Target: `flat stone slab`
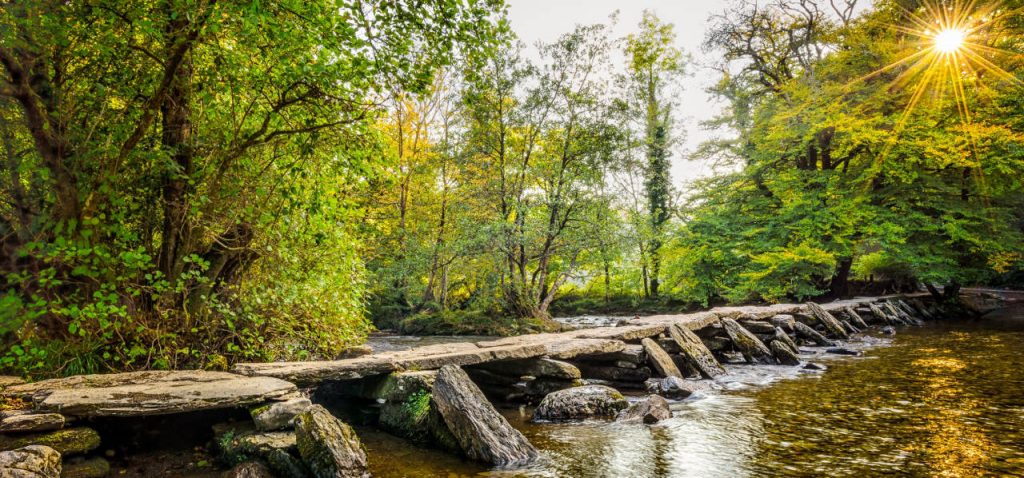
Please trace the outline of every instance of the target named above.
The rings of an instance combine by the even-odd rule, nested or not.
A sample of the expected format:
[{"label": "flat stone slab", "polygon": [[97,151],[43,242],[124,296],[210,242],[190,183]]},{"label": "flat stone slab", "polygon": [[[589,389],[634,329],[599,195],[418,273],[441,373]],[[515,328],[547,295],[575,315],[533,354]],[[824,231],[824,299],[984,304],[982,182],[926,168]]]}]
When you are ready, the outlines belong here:
[{"label": "flat stone slab", "polygon": [[79,376],[48,380],[10,387],[1,392],[3,396],[13,396],[32,402],[36,410],[57,412],[64,415],[84,417],[157,415],[248,406],[287,397],[297,391],[295,384],[271,377],[247,377],[224,372],[192,371],[151,371]]}]

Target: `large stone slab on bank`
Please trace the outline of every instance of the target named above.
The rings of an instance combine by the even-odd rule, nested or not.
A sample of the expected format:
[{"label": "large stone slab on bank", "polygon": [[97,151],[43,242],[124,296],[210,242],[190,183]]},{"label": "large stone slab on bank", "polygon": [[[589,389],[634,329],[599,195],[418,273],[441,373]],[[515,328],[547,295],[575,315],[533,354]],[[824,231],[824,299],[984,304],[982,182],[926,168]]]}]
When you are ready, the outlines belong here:
[{"label": "large stone slab on bank", "polygon": [[48,380],[10,387],[3,391],[1,395],[17,397],[31,402],[36,410],[57,412],[64,415],[84,417],[113,416],[146,416],[249,406],[288,397],[297,391],[295,384],[271,377],[249,377],[223,372],[193,371],[151,371],[79,376]]}]

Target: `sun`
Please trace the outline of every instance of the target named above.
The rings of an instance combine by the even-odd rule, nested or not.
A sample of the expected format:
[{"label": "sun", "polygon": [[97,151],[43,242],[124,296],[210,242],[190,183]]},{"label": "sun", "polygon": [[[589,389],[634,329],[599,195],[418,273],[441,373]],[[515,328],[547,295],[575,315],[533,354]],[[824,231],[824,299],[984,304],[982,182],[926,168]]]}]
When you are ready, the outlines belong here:
[{"label": "sun", "polygon": [[964,47],[967,36],[967,31],[957,28],[948,28],[938,31],[933,37],[933,47],[939,52],[947,54],[953,54],[958,52]]}]

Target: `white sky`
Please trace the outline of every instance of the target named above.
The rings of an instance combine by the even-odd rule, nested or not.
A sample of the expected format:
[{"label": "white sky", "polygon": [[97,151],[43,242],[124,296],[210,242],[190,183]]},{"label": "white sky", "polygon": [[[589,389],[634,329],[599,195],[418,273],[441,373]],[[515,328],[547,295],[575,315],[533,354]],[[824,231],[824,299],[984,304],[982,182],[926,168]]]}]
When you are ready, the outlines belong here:
[{"label": "white sky", "polygon": [[710,137],[711,133],[702,130],[698,123],[714,116],[722,105],[704,90],[718,79],[718,74],[701,65],[710,64],[714,58],[705,58],[700,51],[710,16],[724,10],[729,2],[725,0],[508,0],[510,25],[531,50],[538,41],[549,42],[570,31],[578,24],[608,23],[610,14],[619,10],[618,22],[613,32],[616,38],[637,30],[637,26],[645,9],[652,10],[663,22],[674,23],[678,46],[694,57],[690,75],[682,82],[684,90],[674,117],[686,132],[685,141],[672,158],[673,183],[685,190],[687,181],[712,173],[711,164],[688,160],[685,156],[699,144]]}]

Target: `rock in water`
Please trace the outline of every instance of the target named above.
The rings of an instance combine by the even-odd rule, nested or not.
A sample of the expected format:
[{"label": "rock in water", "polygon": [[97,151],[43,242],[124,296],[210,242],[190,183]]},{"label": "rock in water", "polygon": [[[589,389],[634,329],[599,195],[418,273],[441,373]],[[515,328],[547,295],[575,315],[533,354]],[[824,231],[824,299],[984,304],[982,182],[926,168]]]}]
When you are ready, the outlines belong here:
[{"label": "rock in water", "polygon": [[693,367],[699,371],[701,376],[708,379],[712,379],[726,373],[725,369],[721,365],[715,358],[712,353],[704,344],[699,337],[688,328],[674,324],[668,328],[671,338],[676,342],[680,349],[682,354]]},{"label": "rock in water", "polygon": [[800,364],[800,358],[787,346],[783,342],[778,340],[775,340],[770,343],[770,349],[775,358],[782,364],[794,366]]},{"label": "rock in water", "polygon": [[512,427],[503,416],[498,413],[464,371],[456,366],[448,365],[441,368],[436,377],[433,388],[433,400],[449,429],[453,434],[467,456],[472,459],[496,465],[504,465],[526,462],[535,458],[539,453],[519,431]]},{"label": "rock in water", "polygon": [[886,324],[891,325],[895,325],[899,323],[898,318],[892,317],[886,312],[881,309],[874,303],[869,303],[868,305],[872,315],[878,320]]},{"label": "rock in water", "polygon": [[665,399],[658,395],[650,395],[642,400],[631,405],[627,409],[620,411],[616,419],[618,421],[641,421],[646,424],[652,424],[662,420],[671,418],[672,414],[668,403]]},{"label": "rock in water", "polygon": [[279,402],[254,409],[250,414],[258,430],[263,431],[273,431],[286,429],[291,427],[292,420],[300,413],[307,410],[312,404],[308,398],[298,398],[283,402]]},{"label": "rock in water", "polygon": [[845,314],[852,324],[863,330],[868,328],[867,323],[863,319],[853,308],[848,306],[843,309]]},{"label": "rock in water", "polygon": [[315,405],[297,416],[295,422],[296,443],[301,457],[309,468],[315,478],[333,478],[370,477],[367,468],[367,458],[360,441],[351,427],[336,418],[320,405]]},{"label": "rock in water", "polygon": [[38,432],[56,430],[63,428],[65,421],[64,416],[56,413],[29,413],[16,412],[11,413],[6,416],[0,415],[0,433],[29,432]]},{"label": "rock in water", "polygon": [[846,330],[838,320],[829,312],[816,303],[811,302],[807,302],[806,305],[813,316],[823,324],[828,332],[832,335],[841,338],[848,338],[849,336]]},{"label": "rock in water", "polygon": [[881,332],[887,335],[895,335],[896,331],[894,327],[892,326],[886,326],[881,329]]},{"label": "rock in water", "polygon": [[655,394],[674,399],[680,399],[688,397],[695,392],[699,390],[705,390],[707,387],[699,381],[693,380],[686,380],[674,377],[667,377],[659,379],[649,379],[644,383],[645,389],[648,393]]},{"label": "rock in water", "polygon": [[596,417],[613,417],[630,405],[623,395],[613,388],[602,385],[589,385],[553,392],[545,397],[534,412],[533,420],[566,420]]},{"label": "rock in water", "polygon": [[530,376],[541,378],[551,378],[567,380],[577,380],[581,378],[580,370],[571,364],[566,362],[547,358],[535,358],[531,359],[491,362],[478,365],[474,367],[499,374],[513,377]]},{"label": "rock in water", "polygon": [[656,342],[649,338],[645,338],[640,341],[644,348],[650,362],[655,370],[657,370],[664,377],[676,377],[683,378],[682,374],[671,358]]},{"label": "rock in water", "polygon": [[803,339],[811,342],[819,346],[832,346],[836,344],[802,322],[796,322],[795,325],[796,335]]},{"label": "rock in water", "polygon": [[780,341],[787,347],[795,354],[799,354],[799,349],[797,345],[788,334],[784,332],[781,328],[777,328],[774,336],[773,341]]},{"label": "rock in water", "polygon": [[735,320],[728,318],[722,318],[721,322],[730,338],[748,363],[772,364],[776,362],[767,346],[758,338],[740,325]]},{"label": "rock in water", "polygon": [[60,478],[62,469],[60,453],[50,447],[37,445],[31,445],[15,450],[0,452],[0,477],[7,478]]}]

